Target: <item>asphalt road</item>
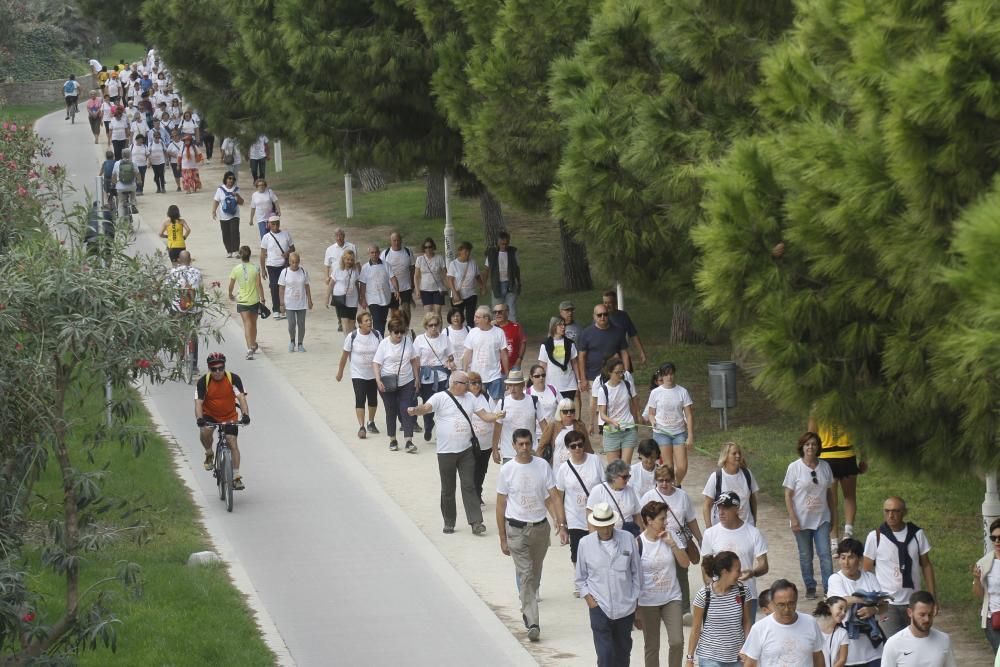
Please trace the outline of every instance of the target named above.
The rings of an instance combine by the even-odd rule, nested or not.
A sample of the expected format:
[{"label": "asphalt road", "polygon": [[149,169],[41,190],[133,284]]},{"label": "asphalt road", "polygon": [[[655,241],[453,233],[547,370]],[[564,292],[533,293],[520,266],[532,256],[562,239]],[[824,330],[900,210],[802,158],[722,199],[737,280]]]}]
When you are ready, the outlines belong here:
[{"label": "asphalt road", "polygon": [[[253,424],[241,432],[248,490],[237,494],[233,514],[226,513],[210,475],[201,468],[202,452],[193,420],[193,388],[175,383],[147,388],[149,408],[177,441],[179,474],[191,487],[217,549],[230,564],[233,577],[257,611],[262,628],[283,665],[469,665],[473,660],[499,666],[537,664],[510,632],[347,449],[342,441],[266,357],[244,362],[242,328],[230,320],[222,326],[226,340],[218,347],[231,359],[230,369],[241,375],[247,388]],[[66,166],[70,181],[82,191],[73,200],[84,202],[83,188],[92,188],[104,145],[94,145],[86,122],[71,125],[55,112],[38,121],[36,131],[53,142],[53,161]],[[141,221],[136,251],[148,252],[160,246],[148,221]]]}]

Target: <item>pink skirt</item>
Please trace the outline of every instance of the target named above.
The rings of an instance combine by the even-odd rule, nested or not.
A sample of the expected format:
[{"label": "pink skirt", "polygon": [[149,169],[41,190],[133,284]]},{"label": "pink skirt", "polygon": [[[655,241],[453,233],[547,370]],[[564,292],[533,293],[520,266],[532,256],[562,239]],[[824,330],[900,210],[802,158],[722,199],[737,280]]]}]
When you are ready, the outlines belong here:
[{"label": "pink skirt", "polygon": [[195,168],[193,169],[182,169],[182,186],[185,192],[195,192],[200,190],[202,186],[199,175],[199,170]]}]

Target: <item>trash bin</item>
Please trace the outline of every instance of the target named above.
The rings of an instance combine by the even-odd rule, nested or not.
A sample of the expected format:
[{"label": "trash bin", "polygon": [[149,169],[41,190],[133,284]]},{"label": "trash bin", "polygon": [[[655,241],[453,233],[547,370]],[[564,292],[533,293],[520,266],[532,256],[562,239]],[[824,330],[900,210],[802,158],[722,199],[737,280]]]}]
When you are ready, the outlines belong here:
[{"label": "trash bin", "polygon": [[737,404],[737,392],[736,388],[737,366],[735,362],[729,361],[722,362],[709,362],[708,367],[710,386],[710,407],[720,409],[734,408]]}]

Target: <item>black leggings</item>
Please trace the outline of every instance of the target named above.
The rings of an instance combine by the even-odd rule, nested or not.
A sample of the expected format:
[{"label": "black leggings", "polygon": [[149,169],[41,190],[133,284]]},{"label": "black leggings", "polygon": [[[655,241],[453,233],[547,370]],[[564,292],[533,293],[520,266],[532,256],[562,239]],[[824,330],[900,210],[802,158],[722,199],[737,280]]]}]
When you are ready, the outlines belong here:
[{"label": "black leggings", "polygon": [[258,179],[266,178],[266,159],[250,159],[250,166],[252,177],[255,184]]},{"label": "black leggings", "polygon": [[154,178],[154,183],[158,191],[165,190],[165,164],[161,164],[157,165],[155,164],[150,166],[152,166]]},{"label": "black leggings", "polygon": [[468,324],[475,322],[475,314],[478,304],[478,295],[474,295],[465,298],[461,306],[464,311],[465,321],[470,327],[475,326],[475,324]]},{"label": "black leggings", "polygon": [[378,394],[377,383],[375,379],[358,379],[352,378],[352,382],[355,398],[355,409],[364,409],[366,402],[368,407],[376,407]]},{"label": "black leggings", "polygon": [[476,446],[475,457],[474,482],[476,492],[479,498],[482,499],[483,489],[484,482],[492,455],[492,449],[482,449]]},{"label": "black leggings", "polygon": [[214,135],[206,133],[202,133],[202,138],[203,144],[205,148],[206,159],[211,160],[213,155],[214,149],[214,143],[215,139]]},{"label": "black leggings", "polygon": [[223,242],[227,253],[234,253],[239,251],[240,241],[239,217],[235,217],[227,220],[220,220],[220,225]]}]

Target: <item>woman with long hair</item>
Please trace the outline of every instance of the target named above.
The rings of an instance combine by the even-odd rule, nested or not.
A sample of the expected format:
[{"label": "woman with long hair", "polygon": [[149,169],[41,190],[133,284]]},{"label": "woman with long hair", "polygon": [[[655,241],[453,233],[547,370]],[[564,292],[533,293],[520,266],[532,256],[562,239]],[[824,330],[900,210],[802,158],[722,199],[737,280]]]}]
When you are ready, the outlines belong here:
[{"label": "woman with long hair", "polygon": [[202,154],[201,150],[194,142],[193,137],[189,135],[185,135],[182,139],[182,145],[179,158],[181,173],[181,181],[183,189],[186,194],[192,194],[201,190],[202,186],[199,174],[199,165],[202,159]]},{"label": "woman with long hair", "polygon": [[186,249],[186,240],[191,232],[189,225],[180,215],[178,205],[169,205],[167,212],[167,217],[161,225],[159,236],[166,239],[168,255],[172,265],[176,266],[180,252]]},{"label": "woman with long hair", "polygon": [[847,606],[844,598],[832,596],[824,600],[820,600],[812,614],[816,619],[823,637],[823,645],[824,663],[826,667],[843,667],[847,664],[849,639],[847,631],[842,624],[847,614]]},{"label": "woman with long hair", "polygon": [[338,265],[330,274],[329,291],[326,301],[328,305],[333,305],[345,336],[349,335],[353,331],[358,309],[358,281],[360,277],[360,271],[354,251],[347,248],[341,255]]},{"label": "woman with long hair", "polygon": [[[250,262],[251,249],[245,245],[239,248],[239,255],[241,262],[232,269],[228,289],[228,293],[230,300],[236,301],[237,309],[243,323],[247,348],[246,359],[253,360],[255,352],[260,348],[257,342],[257,322],[260,305],[265,304],[265,295],[261,281],[258,267]],[[235,286],[239,288],[239,293],[234,295]]]}]

